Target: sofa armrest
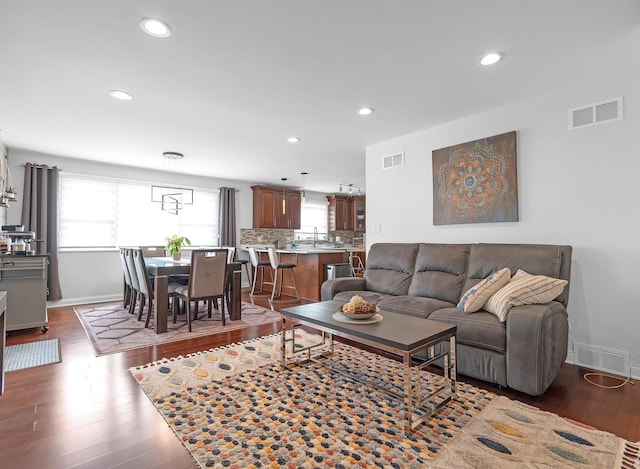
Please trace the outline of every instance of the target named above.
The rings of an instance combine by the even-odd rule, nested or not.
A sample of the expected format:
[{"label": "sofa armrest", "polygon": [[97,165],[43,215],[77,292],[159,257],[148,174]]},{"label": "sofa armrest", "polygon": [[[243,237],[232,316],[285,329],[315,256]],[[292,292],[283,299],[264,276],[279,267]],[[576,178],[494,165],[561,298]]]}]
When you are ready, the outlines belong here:
[{"label": "sofa armrest", "polygon": [[555,378],[566,359],[568,346],[568,316],[565,308],[561,303],[552,302],[545,304],[516,306],[509,311],[506,323],[506,354],[507,386],[534,396],[541,395],[548,387]]},{"label": "sofa armrest", "polygon": [[366,289],[366,283],[364,279],[359,277],[342,277],[340,278],[326,280],[321,287],[321,300],[324,301],[332,300],[337,293],[344,291],[361,291]]}]

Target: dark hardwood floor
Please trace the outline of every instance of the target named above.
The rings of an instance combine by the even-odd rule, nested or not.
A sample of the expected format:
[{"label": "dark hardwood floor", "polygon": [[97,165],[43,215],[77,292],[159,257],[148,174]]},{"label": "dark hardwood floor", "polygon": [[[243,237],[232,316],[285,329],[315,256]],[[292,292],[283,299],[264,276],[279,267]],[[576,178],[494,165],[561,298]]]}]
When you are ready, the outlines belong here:
[{"label": "dark hardwood floor", "polygon": [[[9,333],[7,345],[59,337],[61,344],[62,363],[10,372],[5,375],[5,392],[0,398],[0,468],[167,468],[197,468],[195,462],[158,413],[127,370],[131,367],[144,364],[161,358],[190,353],[278,332],[279,323],[100,357],[95,356],[83,329],[71,307],[49,309],[49,333],[43,334],[37,329]],[[586,369],[566,364],[557,379],[543,396],[535,398],[505,390],[461,376],[462,380],[535,406],[611,432],[632,441],[640,441],[640,384],[628,384],[619,389],[608,390],[590,384],[583,379]]]}]

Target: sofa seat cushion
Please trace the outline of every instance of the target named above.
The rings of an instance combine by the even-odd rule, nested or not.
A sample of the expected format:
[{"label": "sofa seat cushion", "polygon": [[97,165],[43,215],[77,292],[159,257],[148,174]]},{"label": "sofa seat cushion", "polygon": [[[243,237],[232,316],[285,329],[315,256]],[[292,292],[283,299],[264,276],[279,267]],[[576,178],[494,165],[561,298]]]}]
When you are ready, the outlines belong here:
[{"label": "sofa seat cushion", "polygon": [[456,325],[457,327],[456,339],[457,343],[495,351],[502,353],[506,353],[506,328],[505,323],[501,322],[495,315],[483,310],[472,313],[465,313],[462,309],[455,307],[437,310],[433,312],[428,319],[440,321]]},{"label": "sofa seat cushion", "polygon": [[383,311],[387,311],[404,314],[416,317],[427,318],[435,311],[444,308],[449,308],[454,306],[454,304],[444,301],[432,298],[408,296],[391,296],[379,300],[378,307]]},{"label": "sofa seat cushion", "polygon": [[346,303],[350,301],[353,296],[358,295],[362,297],[365,301],[370,302],[377,304],[383,299],[392,296],[386,294],[380,293],[373,291],[343,291],[336,294],[332,299]]}]

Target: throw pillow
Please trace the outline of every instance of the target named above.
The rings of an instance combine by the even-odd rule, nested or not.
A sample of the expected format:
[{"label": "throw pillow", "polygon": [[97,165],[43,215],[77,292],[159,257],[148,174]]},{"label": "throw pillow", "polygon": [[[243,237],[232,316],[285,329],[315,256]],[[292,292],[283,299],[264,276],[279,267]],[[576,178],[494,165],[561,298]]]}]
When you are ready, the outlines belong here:
[{"label": "throw pillow", "polygon": [[465,312],[475,312],[481,309],[489,298],[509,282],[511,278],[511,273],[509,268],[503,268],[482,280],[465,292],[461,298],[457,306]]},{"label": "throw pillow", "polygon": [[508,284],[503,287],[490,297],[484,306],[485,310],[494,314],[499,318],[501,322],[504,322],[511,307],[519,305],[532,304],[543,304],[551,301],[561,294],[565,286],[568,282],[565,280],[553,278],[541,275],[533,275],[519,269]]}]

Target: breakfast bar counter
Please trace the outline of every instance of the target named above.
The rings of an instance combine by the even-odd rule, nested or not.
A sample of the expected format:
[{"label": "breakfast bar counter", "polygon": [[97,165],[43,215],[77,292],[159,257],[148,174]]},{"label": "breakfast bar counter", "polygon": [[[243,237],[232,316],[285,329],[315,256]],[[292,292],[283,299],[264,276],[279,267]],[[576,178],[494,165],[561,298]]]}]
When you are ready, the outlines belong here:
[{"label": "breakfast bar counter", "polygon": [[[320,301],[320,292],[322,283],[326,280],[326,266],[329,264],[342,263],[347,261],[348,255],[346,249],[305,247],[293,249],[275,249],[279,255],[281,263],[292,263],[297,265],[294,271],[298,293],[302,299],[314,301]],[[256,249],[262,260],[268,260],[267,249],[261,248]]]}]

